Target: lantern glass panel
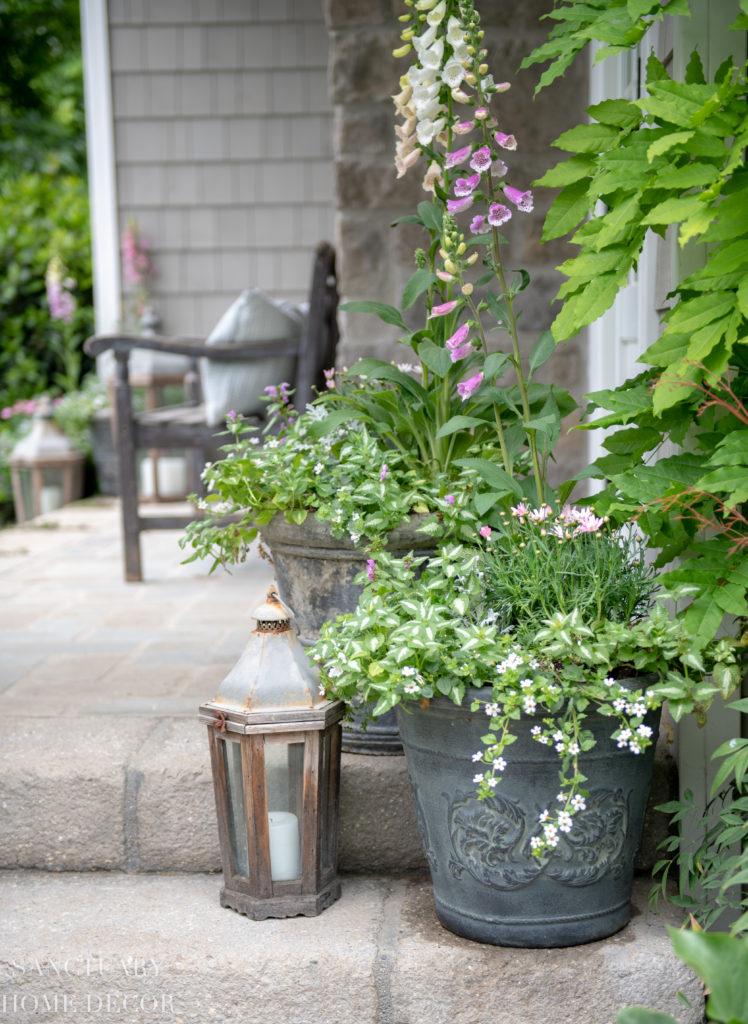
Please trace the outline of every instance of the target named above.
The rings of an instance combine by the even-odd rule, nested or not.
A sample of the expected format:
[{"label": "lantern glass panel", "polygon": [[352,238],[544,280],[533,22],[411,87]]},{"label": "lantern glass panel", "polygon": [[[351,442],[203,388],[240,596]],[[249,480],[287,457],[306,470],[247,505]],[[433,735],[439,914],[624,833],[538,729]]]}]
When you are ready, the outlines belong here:
[{"label": "lantern glass panel", "polygon": [[249,878],[249,867],[246,820],[243,791],[241,746],[239,742],[223,739],[221,745],[223,755],[228,799],[229,825],[234,871],[239,875]]},{"label": "lantern glass panel", "polygon": [[303,829],[303,773],[305,745],[303,739],[288,742],[286,737],[267,735],[265,739],[265,767],[271,872],[272,881],[286,881],[298,879],[301,875],[301,837]]}]

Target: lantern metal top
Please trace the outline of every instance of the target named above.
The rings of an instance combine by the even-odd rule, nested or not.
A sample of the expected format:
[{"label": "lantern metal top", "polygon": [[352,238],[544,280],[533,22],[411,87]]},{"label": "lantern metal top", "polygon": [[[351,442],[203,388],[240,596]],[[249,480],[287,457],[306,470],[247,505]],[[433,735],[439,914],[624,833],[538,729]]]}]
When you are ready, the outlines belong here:
[{"label": "lantern metal top", "polygon": [[73,462],[83,462],[84,456],[58,427],[52,417],[52,404],[48,396],[44,395],[40,398],[29,433],[16,444],[9,459],[11,465],[19,466],[48,465],[60,465]]},{"label": "lantern metal top", "polygon": [[257,623],[240,658],[222,682],[217,695],[211,703],[213,707],[248,715],[263,712],[315,709],[326,703],[325,697],[320,694],[316,669],[311,664],[291,624],[292,612],[280,599],[274,584],[268,591],[266,601],[252,614]]}]

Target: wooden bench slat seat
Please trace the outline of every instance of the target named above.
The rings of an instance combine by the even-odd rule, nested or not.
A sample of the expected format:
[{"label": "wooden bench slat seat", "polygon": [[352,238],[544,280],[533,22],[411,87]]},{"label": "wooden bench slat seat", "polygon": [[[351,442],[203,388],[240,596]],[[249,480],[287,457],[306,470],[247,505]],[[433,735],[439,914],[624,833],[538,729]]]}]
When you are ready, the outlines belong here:
[{"label": "wooden bench slat seat", "polygon": [[[85,342],[84,349],[92,358],[111,350],[115,358],[115,374],[113,419],[115,447],[118,455],[125,578],[129,582],[143,579],[139,537],[143,530],[183,528],[198,515],[197,511],[186,515],[141,515],[139,509],[136,452],[158,449],[184,449],[187,454],[187,473],[190,490],[203,493],[200,475],[205,463],[216,459],[227,440],[223,426],[207,425],[205,407],[201,400],[198,360],[202,358],[228,362],[250,362],[271,357],[294,356],[297,363],[293,382],[295,407],[301,409],[314,397],[314,388],[324,388],[324,370],[334,365],[338,338],[337,314],[338,296],[334,248],[323,241],[315,250],[306,322],[299,338],[278,341],[212,345],[207,346],[203,338],[110,334],[93,336]],[[135,348],[189,357],[190,363],[184,381],[186,402],[138,413],[133,408],[129,369],[130,354]],[[261,418],[246,417],[261,426]]]}]

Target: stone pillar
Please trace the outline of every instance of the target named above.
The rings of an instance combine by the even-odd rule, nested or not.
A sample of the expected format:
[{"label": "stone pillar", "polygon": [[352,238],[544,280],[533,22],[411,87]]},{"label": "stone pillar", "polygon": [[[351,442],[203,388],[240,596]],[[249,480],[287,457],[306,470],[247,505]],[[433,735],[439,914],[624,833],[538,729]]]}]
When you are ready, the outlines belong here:
[{"label": "stone pillar", "polygon": [[[421,185],[424,168],[419,164],[398,181],[394,165],[394,110],[390,96],[399,90],[398,79],[409,67],[407,59],[392,58],[392,50],[400,43],[398,17],[405,9],[400,0],[325,0],[325,14],[330,35],[330,87],[334,112],[335,228],[343,300],[373,299],[399,306],[403,285],[414,270],[413,251],[426,237],[415,225],[389,226],[399,217],[413,212],[418,202],[429,197]],[[489,51],[488,64],[496,81],[510,80],[511,90],[494,98],[494,111],[502,130],[517,135],[518,150],[507,154],[511,184],[524,190],[560,157],[549,145],[564,129],[581,120],[587,101],[587,69],[584,59],[533,100],[539,70],[518,71],[523,58],[545,39],[550,23],[539,19],[552,7],[551,0],[528,0],[510,4],[503,0],[476,0]],[[551,302],[562,279],[554,268],[572,254],[565,243],[540,244],[542,220],[554,194],[538,189],[533,214],[517,213],[502,230],[508,240],[506,263],[508,270],[525,269],[531,274],[531,286],[519,297],[523,349],[528,351],[556,314]],[[370,315],[341,314],[344,338],[339,363],[348,365],[364,354],[407,362],[410,350],[396,343],[397,332]],[[577,341],[558,351],[547,367],[548,378],[569,388],[579,399],[586,389],[585,369]],[[584,456],[585,439],[577,433],[561,443],[560,477],[575,472]],[[413,327],[421,320],[413,310]]]}]

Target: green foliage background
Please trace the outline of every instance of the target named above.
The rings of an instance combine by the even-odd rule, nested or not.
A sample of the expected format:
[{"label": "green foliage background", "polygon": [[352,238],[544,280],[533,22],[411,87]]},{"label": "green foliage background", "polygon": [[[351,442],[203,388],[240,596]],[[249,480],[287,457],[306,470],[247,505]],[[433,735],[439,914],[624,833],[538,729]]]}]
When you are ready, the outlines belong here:
[{"label": "green foliage background", "polygon": [[[81,347],[93,325],[92,279],[86,174],[83,87],[78,0],[0,0],[0,52],[3,56],[3,72],[0,78],[0,408],[45,391],[56,394],[76,388],[83,372],[89,368]],[[71,325],[51,318],[45,291],[45,272],[50,258],[57,253],[75,284],[71,289],[78,307]]]}]

